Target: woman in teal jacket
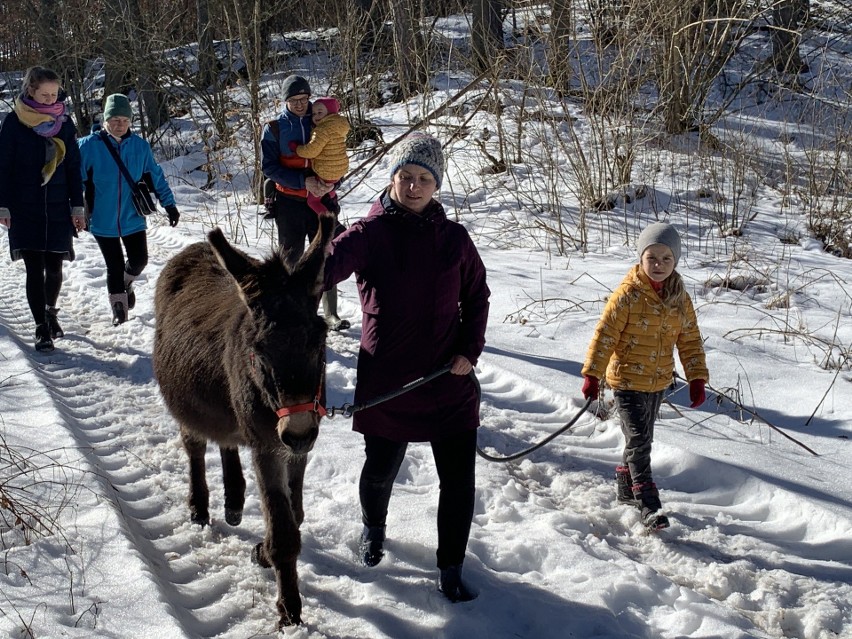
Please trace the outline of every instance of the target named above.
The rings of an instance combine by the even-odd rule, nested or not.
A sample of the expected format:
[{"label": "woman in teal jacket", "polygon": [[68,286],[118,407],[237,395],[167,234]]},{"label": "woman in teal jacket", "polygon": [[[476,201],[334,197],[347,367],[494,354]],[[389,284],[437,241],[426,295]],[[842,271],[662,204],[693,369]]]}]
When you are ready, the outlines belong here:
[{"label": "woman in teal jacket", "polygon": [[[133,204],[131,186],[125,178],[111,152],[109,146],[116,150],[134,182],[141,180],[144,174],[165,209],[172,227],[176,226],[180,217],[173,194],[160,167],[155,160],[149,143],[129,130],[132,117],[130,102],[124,94],[113,94],[106,98],[103,117],[105,130],[93,133],[79,141],[82,177],[86,190],[86,198],[90,213],[89,229],[98,243],[105,260],[107,269],[107,285],[114,326],[127,320],[127,311],[135,306],[133,282],[142,272],[148,261],[146,228],[146,218],[136,212]],[[122,242],[127,255],[126,262],[122,246]]]}]

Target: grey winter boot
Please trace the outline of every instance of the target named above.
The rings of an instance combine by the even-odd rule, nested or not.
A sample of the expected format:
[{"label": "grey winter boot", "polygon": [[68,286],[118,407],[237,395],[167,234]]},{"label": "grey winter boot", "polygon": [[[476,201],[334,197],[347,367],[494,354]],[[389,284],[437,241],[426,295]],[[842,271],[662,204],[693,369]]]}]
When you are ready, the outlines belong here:
[{"label": "grey winter boot", "polygon": [[658,491],[655,484],[650,482],[639,484],[635,484],[632,488],[634,496],[641,511],[641,515],[642,521],[646,528],[653,530],[658,530],[669,527],[670,523],[666,515],[660,512],[662,507]]},{"label": "grey winter boot", "polygon": [[125,293],[115,294],[109,294],[109,301],[113,314],[113,325],[116,326],[123,323],[127,320],[128,296],[126,292]]},{"label": "grey winter boot", "polygon": [[637,506],[639,505],[633,493],[633,483],[629,468],[626,466],[616,466],[616,482],[617,502]]},{"label": "grey winter boot", "polygon": [[337,288],[332,288],[325,292],[322,297],[323,309],[324,318],[329,328],[334,331],[341,331],[349,328],[351,323],[346,320],[338,317],[337,312]]},{"label": "grey winter boot", "polygon": [[359,540],[359,557],[361,562],[364,566],[371,567],[378,565],[384,556],[383,545],[385,538],[385,526],[366,526],[365,524]]},{"label": "grey winter boot", "polygon": [[48,326],[51,338],[54,339],[64,336],[64,332],[57,320],[58,308],[50,306],[45,306],[45,322]]},{"label": "grey winter boot", "polygon": [[468,590],[462,581],[461,577],[462,569],[462,564],[459,564],[440,569],[440,577],[438,586],[438,590],[452,603],[471,601],[476,598],[477,595]]},{"label": "grey winter boot", "polygon": [[125,271],[124,274],[124,281],[125,291],[127,294],[127,310],[135,308],[136,297],[133,287],[133,283],[135,279],[136,280],[138,276],[134,276]]}]

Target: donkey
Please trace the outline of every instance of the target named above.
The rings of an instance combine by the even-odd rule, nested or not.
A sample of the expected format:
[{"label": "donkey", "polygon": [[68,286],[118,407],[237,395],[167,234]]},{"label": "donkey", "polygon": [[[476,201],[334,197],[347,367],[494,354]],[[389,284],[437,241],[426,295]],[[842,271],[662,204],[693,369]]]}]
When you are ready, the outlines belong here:
[{"label": "donkey", "polygon": [[202,526],[209,524],[209,493],[205,475],[205,453],[208,440],[218,444],[222,463],[225,499],[225,519],[230,526],[241,523],[246,487],[238,450],[242,444],[251,450],[266,528],[264,540],[255,547],[252,558],[263,567],[274,567],[278,586],[279,627],[301,623],[301,603],[296,566],[301,544],[299,528],[304,518],[302,491],[307,456],[317,438],[319,422],[323,415],[326,324],[317,312],[321,291],[326,246],[332,237],[333,217],[321,216],[319,231],[305,254],[293,265],[282,252],[260,262],[230,245],[218,227],[208,234],[207,241],[188,246],[168,262],[157,281],[155,297],[156,326],[152,366],[165,403],[177,422],[189,462],[189,507],[191,521]]}]

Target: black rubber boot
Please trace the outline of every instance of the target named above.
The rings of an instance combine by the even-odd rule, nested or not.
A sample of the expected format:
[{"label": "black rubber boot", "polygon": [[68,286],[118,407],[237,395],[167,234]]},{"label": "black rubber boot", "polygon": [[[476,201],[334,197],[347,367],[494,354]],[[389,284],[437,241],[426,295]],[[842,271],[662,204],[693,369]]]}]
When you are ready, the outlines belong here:
[{"label": "black rubber boot", "polygon": [[385,526],[374,526],[370,527],[365,525],[361,534],[359,541],[359,555],[362,565],[369,567],[373,567],[379,564],[384,556],[383,545],[385,538]]},{"label": "black rubber boot", "polygon": [[440,569],[440,577],[438,586],[438,590],[452,603],[471,601],[476,598],[477,595],[468,590],[464,584],[461,577],[462,569],[462,564],[459,564]]},{"label": "black rubber boot", "polygon": [[633,482],[630,473],[629,467],[625,466],[616,466],[616,484],[617,502],[637,506],[639,505],[634,496],[632,488]]},{"label": "black rubber boot", "polygon": [[325,292],[322,297],[323,309],[324,318],[329,328],[334,331],[341,331],[350,328],[350,322],[344,319],[339,318],[337,314],[337,288],[332,288]]},{"label": "black rubber boot", "polygon": [[50,335],[50,330],[47,323],[37,324],[35,335],[35,349],[40,352],[49,352],[54,350],[54,346],[53,341]]},{"label": "black rubber boot", "polygon": [[46,306],[45,313],[45,322],[48,326],[50,337],[54,339],[64,336],[64,332],[57,320],[58,308],[54,307]]}]

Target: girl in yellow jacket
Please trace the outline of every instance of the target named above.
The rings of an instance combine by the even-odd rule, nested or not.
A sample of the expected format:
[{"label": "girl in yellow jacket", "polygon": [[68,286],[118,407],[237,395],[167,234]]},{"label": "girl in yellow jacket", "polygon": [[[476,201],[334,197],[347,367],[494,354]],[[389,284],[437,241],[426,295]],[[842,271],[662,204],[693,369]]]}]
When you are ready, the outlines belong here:
[{"label": "girl in yellow jacket", "polygon": [[655,222],[642,231],[636,244],[639,260],[608,300],[589,347],[582,373],[584,377],[582,392],[588,400],[599,395],[599,380],[605,375],[607,384],[613,389],[616,407],[625,441],[621,465],[616,468],[617,501],[634,505],[641,509],[643,523],[651,530],[669,527],[668,518],[662,513],[658,490],[652,479],[651,454],[654,424],[665,388],[671,383],[674,370],[674,349],[675,345],[689,385],[691,407],[696,408],[705,401],[705,385],[709,378],[702,341],[692,302],[676,269],[681,253],[680,236],[671,224]]}]

